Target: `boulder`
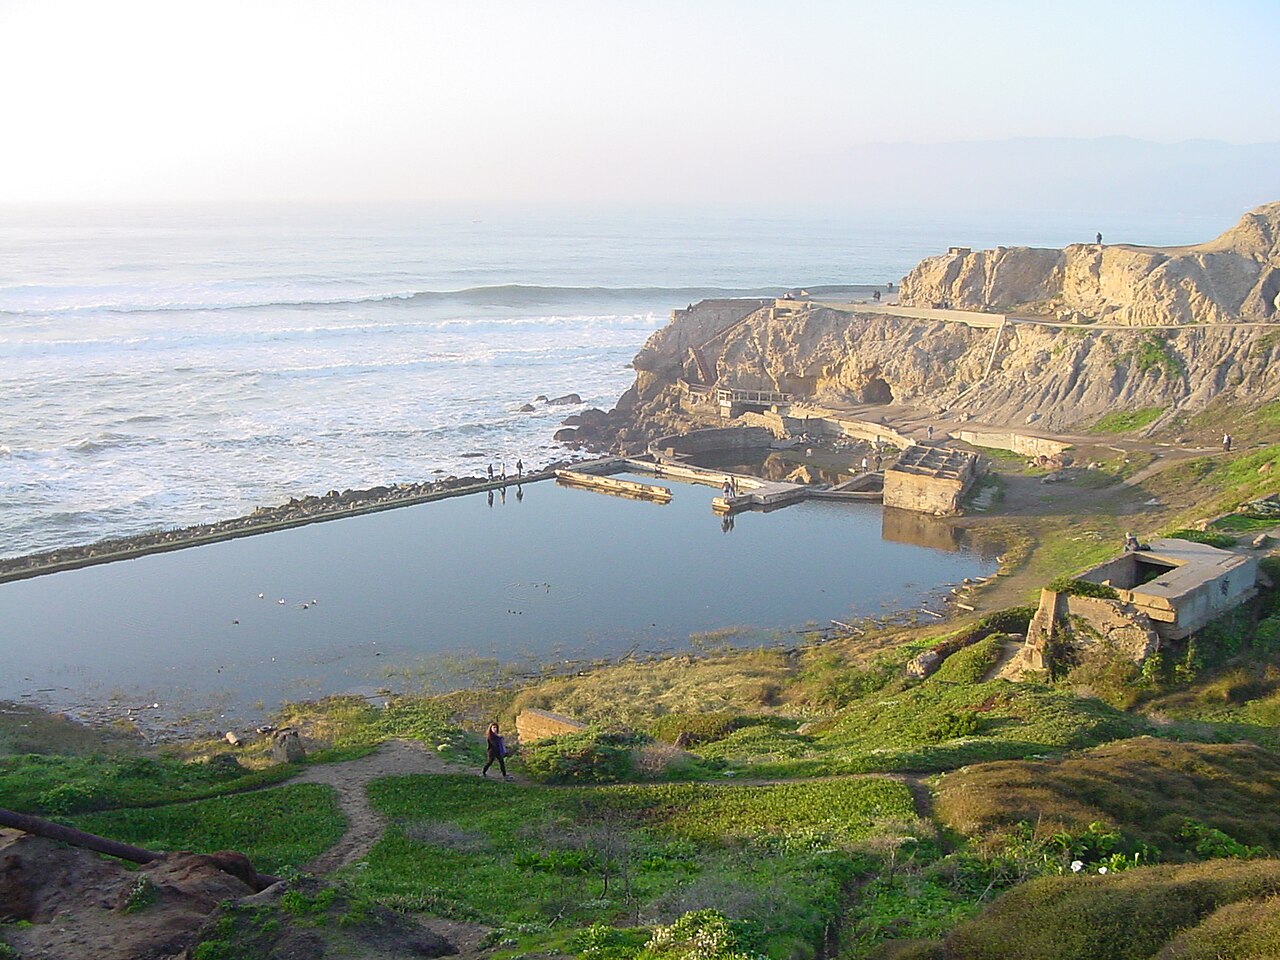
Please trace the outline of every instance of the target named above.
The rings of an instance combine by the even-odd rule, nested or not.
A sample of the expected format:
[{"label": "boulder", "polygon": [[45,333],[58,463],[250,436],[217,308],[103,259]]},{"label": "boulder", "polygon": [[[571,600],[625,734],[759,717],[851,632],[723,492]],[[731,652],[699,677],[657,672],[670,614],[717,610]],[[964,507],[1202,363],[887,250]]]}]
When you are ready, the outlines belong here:
[{"label": "boulder", "polygon": [[570,427],[557,430],[553,435],[554,442],[570,443],[576,440],[577,436],[577,429]]},{"label": "boulder", "polygon": [[927,650],[909,661],[906,668],[908,675],[922,679],[927,677],[936,670],[942,658],[940,654],[933,650]]},{"label": "boulder", "polygon": [[305,759],[306,753],[301,743],[296,730],[284,729],[274,734],[271,751],[272,759],[279,763],[293,763],[300,762]]},{"label": "boulder", "polygon": [[576,393],[571,393],[545,401],[549,405],[574,405],[583,403],[581,396]]},{"label": "boulder", "polygon": [[536,412],[536,407],[531,404],[527,403],[519,407],[519,412],[525,413],[532,412]]}]

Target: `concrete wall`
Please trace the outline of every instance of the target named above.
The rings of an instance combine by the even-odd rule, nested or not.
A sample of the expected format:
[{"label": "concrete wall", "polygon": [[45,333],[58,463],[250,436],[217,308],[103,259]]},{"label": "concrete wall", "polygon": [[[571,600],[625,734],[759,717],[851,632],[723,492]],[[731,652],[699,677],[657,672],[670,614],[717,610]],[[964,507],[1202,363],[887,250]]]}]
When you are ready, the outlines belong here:
[{"label": "concrete wall", "polygon": [[741,450],[769,447],[774,439],[773,433],[768,429],[758,426],[710,428],[656,438],[649,446],[649,453],[661,457],[678,457],[691,454],[728,450]]},{"label": "concrete wall", "polygon": [[519,741],[526,744],[562,734],[580,732],[586,729],[586,724],[576,720],[536,708],[529,708],[522,711],[516,718],[516,730]]},{"label": "concrete wall", "polygon": [[[1041,592],[1039,607],[1029,626],[1025,645],[1021,653],[1022,663],[1031,670],[1048,670],[1047,650],[1061,626],[1076,617],[1088,627],[1088,631],[1073,631],[1072,636],[1076,645],[1087,647],[1091,641],[1104,643],[1120,654],[1139,664],[1159,649],[1161,639],[1154,623],[1142,612],[1124,601],[1071,595],[1046,589]],[[1093,641],[1088,632],[1097,635]]]},{"label": "concrete wall", "polygon": [[792,403],[787,414],[788,427],[794,432],[807,432],[821,435],[842,436],[885,443],[904,450],[915,442],[887,426],[871,421],[839,417],[820,407]]},{"label": "concrete wall", "polygon": [[[1228,571],[1216,578],[1202,583],[1173,600],[1176,607],[1176,621],[1171,624],[1157,623],[1157,630],[1168,639],[1181,639],[1202,628],[1212,620],[1253,596],[1256,592],[1257,570],[1256,558],[1248,558],[1249,562]],[[1129,594],[1139,609],[1146,609],[1140,589]]]},{"label": "concrete wall", "polygon": [[1070,444],[1030,435],[1007,432],[996,432],[961,430],[952,434],[957,439],[974,446],[1006,450],[1030,457],[1043,456],[1052,457],[1070,448]]},{"label": "concrete wall", "polygon": [[914,475],[890,470],[884,476],[884,506],[938,515],[949,515],[958,512],[963,495],[967,486],[966,481]]}]

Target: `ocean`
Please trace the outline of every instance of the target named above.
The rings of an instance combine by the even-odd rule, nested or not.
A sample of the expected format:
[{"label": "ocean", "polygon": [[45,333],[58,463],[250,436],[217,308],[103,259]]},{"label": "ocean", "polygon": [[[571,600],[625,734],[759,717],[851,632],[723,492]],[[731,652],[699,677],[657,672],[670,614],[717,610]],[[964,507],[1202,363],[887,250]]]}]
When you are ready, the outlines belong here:
[{"label": "ocean", "polygon": [[[610,408],[632,380],[629,360],[674,309],[704,297],[772,293],[798,286],[895,282],[920,259],[953,245],[1061,245],[1090,238],[1101,227],[1109,240],[1159,244],[1200,242],[1227,225],[1181,220],[1085,224],[1064,217],[1019,219],[796,215],[752,216],[731,211],[615,213],[453,210],[405,206],[380,208],[222,207],[5,209],[0,219],[0,557],[235,516],[314,492],[484,472],[486,464],[523,460],[529,470],[565,455],[551,437],[564,417],[587,406]],[[522,405],[571,392],[582,396],[583,406]]]}]

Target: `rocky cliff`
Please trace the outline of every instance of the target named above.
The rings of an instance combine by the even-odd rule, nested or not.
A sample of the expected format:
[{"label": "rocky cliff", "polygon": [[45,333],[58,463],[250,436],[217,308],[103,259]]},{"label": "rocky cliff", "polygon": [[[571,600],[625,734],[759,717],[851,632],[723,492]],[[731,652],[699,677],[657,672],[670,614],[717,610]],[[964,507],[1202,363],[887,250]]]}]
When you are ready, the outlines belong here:
[{"label": "rocky cliff", "polygon": [[903,301],[998,311],[1049,310],[1104,322],[1074,325],[1011,322],[998,331],[959,323],[826,307],[821,304],[715,300],[676,312],[671,323],[653,335],[635,359],[636,383],[622,396],[612,420],[620,446],[635,450],[654,436],[716,418],[718,409],[698,396],[708,386],[788,392],[798,399],[833,406],[862,405],[908,407],[954,420],[1013,426],[1037,419],[1045,429],[1064,432],[1085,427],[1113,409],[1165,408],[1152,430],[1219,400],[1248,408],[1280,397],[1280,209],[1279,202],[1255,210],[1220,238],[1197,247],[1159,250],[1131,247],[1070,247],[1063,251],[1006,249],[926,259],[902,282]]},{"label": "rocky cliff", "polygon": [[1190,247],[1161,248],[1126,245],[1075,244],[1062,250],[1015,247],[955,253],[925,259],[902,280],[899,301],[903,305],[983,310],[1048,316],[1080,322],[1100,322],[1129,325],[1172,325],[1276,320],[1280,305],[1280,205],[1280,201],[1259,207],[1245,215],[1237,225],[1210,242]]}]

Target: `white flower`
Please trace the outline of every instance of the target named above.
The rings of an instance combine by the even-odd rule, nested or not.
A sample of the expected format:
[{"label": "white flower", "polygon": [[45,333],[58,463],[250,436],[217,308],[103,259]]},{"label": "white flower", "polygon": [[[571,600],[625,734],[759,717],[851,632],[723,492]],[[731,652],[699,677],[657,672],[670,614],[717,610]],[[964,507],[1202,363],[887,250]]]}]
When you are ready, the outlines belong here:
[{"label": "white flower", "polygon": [[1098,868],[1099,874],[1105,875],[1108,871],[1108,867],[1102,866]]},{"label": "white flower", "polygon": [[1075,860],[1070,864],[1071,870],[1075,873],[1079,873],[1084,866],[1083,861],[1079,860]]}]

